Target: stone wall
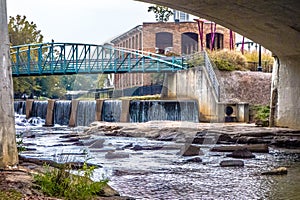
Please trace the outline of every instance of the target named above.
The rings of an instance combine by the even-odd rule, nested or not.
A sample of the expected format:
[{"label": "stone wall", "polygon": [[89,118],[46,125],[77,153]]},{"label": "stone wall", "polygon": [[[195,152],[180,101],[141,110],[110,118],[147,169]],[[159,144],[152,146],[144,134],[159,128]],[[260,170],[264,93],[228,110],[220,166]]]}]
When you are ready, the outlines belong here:
[{"label": "stone wall", "polygon": [[219,71],[215,73],[217,74],[220,85],[221,95],[221,99],[220,97],[221,102],[231,102],[235,103],[240,102],[247,102],[251,105],[270,105],[271,86],[271,82],[272,74],[268,73],[248,71],[235,71],[231,72]]}]

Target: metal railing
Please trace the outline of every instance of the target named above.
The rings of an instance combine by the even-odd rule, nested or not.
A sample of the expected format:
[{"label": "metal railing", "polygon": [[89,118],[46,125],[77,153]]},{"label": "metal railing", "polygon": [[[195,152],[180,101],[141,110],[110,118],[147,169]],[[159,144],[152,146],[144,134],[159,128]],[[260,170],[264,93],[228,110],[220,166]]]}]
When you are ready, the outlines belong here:
[{"label": "metal railing", "polygon": [[171,72],[186,69],[184,61],[181,57],[168,57],[156,54],[129,49],[114,48],[113,46],[73,43],[42,43],[38,44],[29,44],[11,47],[11,58],[12,76],[27,76],[50,75],[59,75],[85,73],[125,73],[129,72],[136,73],[150,73]]},{"label": "metal railing", "polygon": [[220,101],[220,85],[214,70],[213,67],[213,66],[209,57],[207,53],[208,52],[203,51],[204,61],[205,59],[205,66],[204,64],[205,69],[207,72],[209,78],[211,82],[215,93],[218,101]]}]

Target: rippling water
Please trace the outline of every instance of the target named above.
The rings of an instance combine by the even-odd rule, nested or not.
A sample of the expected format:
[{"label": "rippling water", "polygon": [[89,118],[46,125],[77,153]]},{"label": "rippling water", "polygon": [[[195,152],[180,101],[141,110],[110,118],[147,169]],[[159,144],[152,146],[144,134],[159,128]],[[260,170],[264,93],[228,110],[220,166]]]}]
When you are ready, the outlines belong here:
[{"label": "rippling water", "polygon": [[[59,137],[68,133],[81,130],[63,127],[59,128],[40,128],[23,131],[25,135],[35,134],[36,138],[24,138],[23,142],[36,151],[27,151],[22,154],[31,157],[36,157],[61,161],[68,159],[77,160],[82,160],[87,159],[80,154],[86,149],[89,153],[89,158],[88,162],[104,166],[95,171],[95,179],[105,176],[110,178],[110,184],[122,194],[140,199],[250,199],[300,199],[300,157],[299,151],[295,152],[277,149],[271,149],[270,154],[255,154],[257,158],[244,160],[246,167],[238,168],[221,168],[219,165],[220,161],[226,159],[225,153],[209,152],[210,145],[201,146],[201,150],[205,154],[201,156],[203,163],[195,163],[185,162],[185,158],[181,157],[178,153],[183,144],[172,142],[165,142],[149,140],[144,138],[134,138],[108,137],[92,135],[90,140],[95,140],[104,141],[104,146],[100,148],[89,148],[86,146],[76,146]],[[287,166],[289,171],[287,175],[279,176],[263,176],[259,173],[278,166]],[[128,148],[122,149],[123,146],[131,144],[136,145],[155,147],[164,147],[159,150],[153,150],[133,151]],[[128,158],[116,159],[106,159],[105,155],[112,150],[116,153],[125,154],[129,156]]]}]

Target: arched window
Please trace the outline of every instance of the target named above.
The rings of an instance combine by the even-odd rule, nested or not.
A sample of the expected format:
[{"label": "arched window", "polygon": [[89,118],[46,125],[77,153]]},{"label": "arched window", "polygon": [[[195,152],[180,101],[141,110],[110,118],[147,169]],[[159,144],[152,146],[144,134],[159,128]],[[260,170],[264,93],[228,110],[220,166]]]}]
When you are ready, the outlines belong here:
[{"label": "arched window", "polygon": [[[224,47],[224,43],[223,38],[224,38],[223,34],[219,33],[215,33],[214,38],[214,42],[212,46],[212,49],[223,49]],[[208,34],[206,34],[206,48],[210,49],[211,44],[212,34],[210,33]]]},{"label": "arched window", "polygon": [[173,35],[172,33],[164,32],[158,32],[160,33],[156,33],[156,48],[158,48],[159,52],[160,53],[164,53],[165,48],[169,47],[173,47]]},{"label": "arched window", "polygon": [[198,51],[198,34],[190,32],[186,32],[181,35],[181,53],[184,54],[191,54]]}]

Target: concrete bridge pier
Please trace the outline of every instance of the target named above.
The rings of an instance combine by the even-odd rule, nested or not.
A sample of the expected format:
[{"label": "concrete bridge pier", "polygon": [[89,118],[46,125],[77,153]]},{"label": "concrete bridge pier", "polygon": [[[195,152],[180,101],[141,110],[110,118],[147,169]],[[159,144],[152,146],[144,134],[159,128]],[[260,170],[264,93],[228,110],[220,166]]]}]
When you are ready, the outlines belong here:
[{"label": "concrete bridge pier", "polygon": [[281,56],[274,65],[272,84],[271,112],[271,125],[273,120],[274,126],[282,126],[292,128],[300,128],[300,66],[300,55],[295,55],[293,56]]}]

